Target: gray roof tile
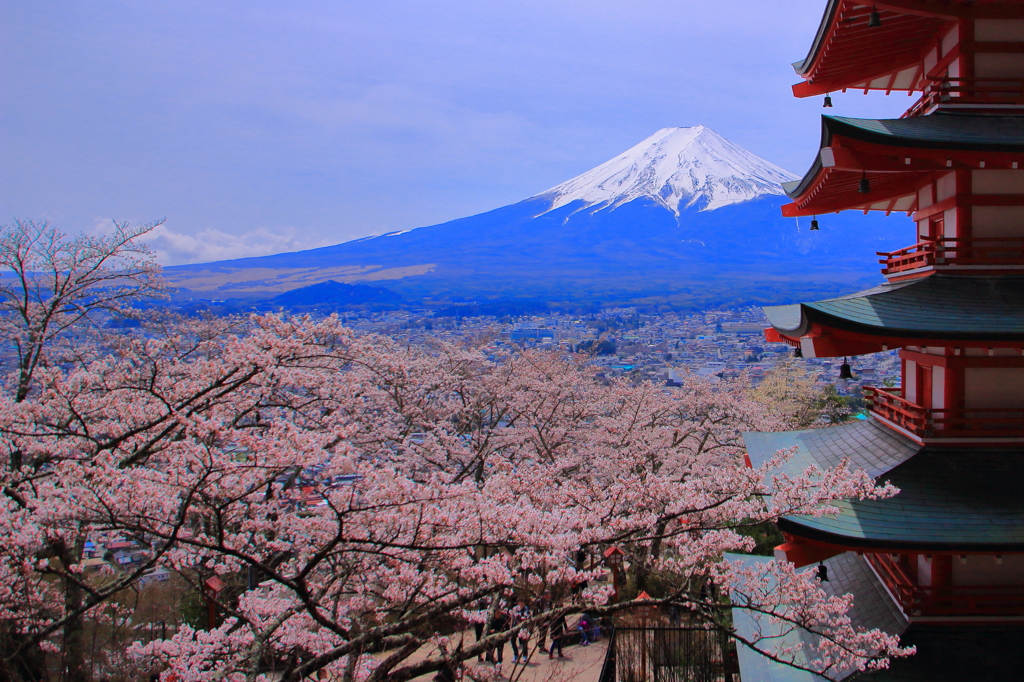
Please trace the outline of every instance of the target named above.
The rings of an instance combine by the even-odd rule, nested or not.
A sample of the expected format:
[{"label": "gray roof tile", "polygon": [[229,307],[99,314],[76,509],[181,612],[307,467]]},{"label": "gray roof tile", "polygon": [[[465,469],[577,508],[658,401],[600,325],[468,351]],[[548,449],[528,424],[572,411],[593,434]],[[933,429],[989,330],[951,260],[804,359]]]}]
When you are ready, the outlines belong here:
[{"label": "gray roof tile", "polygon": [[[848,613],[853,628],[878,628],[889,634],[901,634],[908,626],[907,620],[882,586],[864,558],[852,553],[846,553],[823,561],[828,569],[830,580],[822,584],[823,589],[829,596],[854,594],[854,605]],[[808,682],[822,680],[823,678],[774,662],[741,645],[737,647],[743,682]],[[760,628],[763,634],[770,634],[771,625],[763,618],[759,625],[757,618],[742,609],[734,608],[734,623],[739,634],[748,639]],[[800,641],[807,647],[813,646],[815,637],[809,633],[803,632],[798,635],[794,632],[784,638],[779,644],[788,645]],[[739,559],[752,565],[769,561],[766,557],[727,555],[730,560]],[[802,651],[795,662],[806,665],[809,657]]]},{"label": "gray roof tile", "polygon": [[1024,278],[1010,277],[961,277],[939,274],[905,282],[886,284],[842,297],[814,302],[764,308],[771,325],[784,334],[802,334],[815,322],[859,332],[924,338],[977,338],[989,340],[1024,339]]},{"label": "gray roof tile", "polygon": [[961,625],[935,625],[913,624],[901,635],[901,644],[918,647],[915,656],[893,660],[889,669],[860,675],[855,678],[857,682],[961,682],[968,680],[1000,682],[1021,679],[1024,668],[1024,625],[968,623]]},{"label": "gray roof tile", "polygon": [[[845,553],[822,562],[829,568],[830,581],[821,586],[830,595],[854,594],[854,604],[849,614],[853,627],[876,628],[901,637],[901,645],[918,647],[914,656],[892,660],[889,669],[867,673],[839,675],[840,679],[862,682],[962,682],[966,680],[1003,681],[1019,679],[1024,668],[1024,624],[967,623],[938,625],[917,623],[908,625],[906,617],[891,599],[863,558],[853,553]],[[821,678],[771,661],[740,645],[738,650],[743,682],[818,682]],[[751,617],[741,609],[733,608],[734,622],[740,635],[749,637],[756,625]],[[797,640],[791,635],[779,644],[803,642],[805,646],[813,643],[813,637],[804,632]],[[749,563],[768,562],[766,557],[740,557],[729,555],[730,559],[741,558]],[[802,655],[798,663],[806,663],[806,655]]]},{"label": "gray roof tile", "polygon": [[837,536],[844,541],[866,546],[881,542],[907,548],[955,549],[972,550],[1024,548],[1024,468],[1020,451],[925,449],[882,476],[882,480],[891,482],[902,491],[896,496],[885,500],[854,500],[837,503],[840,514],[829,517],[788,517],[779,525],[802,534]]},{"label": "gray roof tile", "polygon": [[781,449],[796,447],[795,455],[778,470],[782,473],[795,476],[811,465],[828,468],[847,458],[852,468],[865,470],[869,475],[892,483],[902,491],[897,496],[883,500],[853,500],[836,502],[840,514],[826,517],[788,517],[780,524],[792,531],[867,546],[877,542],[900,547],[982,549],[1024,547],[1024,462],[1021,451],[992,450],[924,449],[871,419],[826,428],[776,433],[743,433],[749,456],[753,465],[761,466]]},{"label": "gray roof tile", "polygon": [[823,116],[823,125],[829,135],[841,135],[870,142],[905,147],[923,147],[935,149],[991,151],[1024,151],[1024,116],[1005,116],[975,115],[941,112],[926,116],[898,119],[862,119],[843,117]]},{"label": "gray roof tile", "polygon": [[877,423],[874,419],[854,421],[836,426],[796,431],[771,433],[745,432],[743,436],[752,464],[760,467],[780,450],[792,447],[798,448],[793,456],[781,469],[782,473],[797,475],[811,465],[827,468],[838,464],[845,458],[849,459],[851,467],[864,470],[874,477],[879,476],[912,457],[922,447]]}]

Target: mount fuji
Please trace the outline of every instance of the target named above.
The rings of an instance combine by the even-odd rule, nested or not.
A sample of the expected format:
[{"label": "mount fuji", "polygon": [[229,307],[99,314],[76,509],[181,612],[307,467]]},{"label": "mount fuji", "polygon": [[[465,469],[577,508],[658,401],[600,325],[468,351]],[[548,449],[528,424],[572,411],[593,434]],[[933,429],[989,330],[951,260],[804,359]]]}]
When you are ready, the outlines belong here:
[{"label": "mount fuji", "polygon": [[875,252],[900,248],[914,233],[909,219],[840,214],[820,218],[821,231],[809,231],[809,219],[782,219],[779,207],[787,201],[780,185],[797,177],[729,141],[705,126],[684,128],[664,128],[622,154],[578,176],[520,202],[484,213],[432,226],[380,235],[313,250],[166,269],[166,276],[186,294],[222,298],[263,298],[326,281],[382,285],[409,298],[458,301],[530,297],[549,301],[660,302],[672,304],[747,303],[836,294],[879,281]]},{"label": "mount fuji", "polygon": [[781,183],[799,178],[732,143],[702,125],[688,128],[664,128],[629,150],[589,171],[534,197],[551,200],[549,212],[580,201],[580,209],[595,207],[594,212],[614,209],[636,200],[647,199],[679,216],[683,209],[711,210],[769,195],[782,195]]}]

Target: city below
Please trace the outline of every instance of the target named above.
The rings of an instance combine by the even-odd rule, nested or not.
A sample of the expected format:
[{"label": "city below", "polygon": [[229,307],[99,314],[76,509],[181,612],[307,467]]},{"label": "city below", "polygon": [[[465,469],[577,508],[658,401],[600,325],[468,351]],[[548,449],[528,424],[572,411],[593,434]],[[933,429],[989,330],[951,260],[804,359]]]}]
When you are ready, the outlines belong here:
[{"label": "city below", "polygon": [[425,344],[435,340],[487,349],[530,348],[594,353],[590,362],[598,378],[629,377],[637,381],[649,380],[674,385],[680,373],[691,371],[703,376],[737,377],[744,373],[755,386],[781,363],[795,362],[815,378],[818,388],[833,384],[838,395],[854,398],[852,405],[860,406],[863,385],[895,387],[900,384],[900,365],[896,350],[849,359],[854,378],[847,380],[839,379],[841,360],[830,358],[794,358],[794,349],[786,344],[765,342],[764,329],[770,325],[759,307],[725,310],[710,310],[693,314],[677,313],[639,313],[636,308],[618,307],[583,316],[552,313],[534,316],[508,317],[437,317],[429,310],[347,314],[345,320],[356,332],[381,334],[408,344]]}]

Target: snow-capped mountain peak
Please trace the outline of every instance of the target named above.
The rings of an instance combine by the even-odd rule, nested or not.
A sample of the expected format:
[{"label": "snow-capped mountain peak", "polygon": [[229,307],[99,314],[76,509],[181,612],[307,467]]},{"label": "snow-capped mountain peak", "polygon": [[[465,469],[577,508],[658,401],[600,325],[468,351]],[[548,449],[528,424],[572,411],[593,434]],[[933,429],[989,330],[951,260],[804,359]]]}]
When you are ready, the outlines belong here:
[{"label": "snow-capped mountain peak", "polygon": [[794,175],[732,143],[705,126],[665,128],[618,156],[578,176],[535,196],[551,200],[550,211],[579,200],[585,207],[597,206],[596,210],[612,209],[639,198],[649,198],[677,215],[687,208],[710,210],[767,195],[783,195],[781,183],[798,179]]}]

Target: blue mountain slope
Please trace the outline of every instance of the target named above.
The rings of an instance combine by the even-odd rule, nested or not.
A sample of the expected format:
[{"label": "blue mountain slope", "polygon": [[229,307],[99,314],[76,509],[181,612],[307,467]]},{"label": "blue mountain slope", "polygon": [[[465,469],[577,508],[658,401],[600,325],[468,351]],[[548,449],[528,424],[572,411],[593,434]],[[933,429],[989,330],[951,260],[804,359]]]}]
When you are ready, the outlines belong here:
[{"label": "blue mountain slope", "polygon": [[821,230],[809,231],[809,221],[781,218],[782,197],[763,197],[711,211],[686,211],[678,217],[643,198],[609,211],[592,212],[572,204],[539,216],[544,202],[531,200],[475,216],[390,236],[376,237],[313,250],[171,269],[171,274],[186,287],[189,272],[259,270],[263,278],[268,270],[325,269],[346,266],[373,266],[371,272],[427,264],[434,267],[426,274],[379,282],[394,290],[411,296],[552,296],[573,299],[613,292],[656,295],[659,288],[671,292],[703,285],[747,290],[761,286],[780,295],[806,290],[848,290],[880,280],[875,251],[895,250],[912,242],[913,224],[903,216],[843,214],[820,217]]},{"label": "blue mountain slope", "polygon": [[891,251],[913,243],[914,224],[904,216],[841,214],[820,217],[821,230],[809,231],[810,219],[783,219],[779,208],[786,201],[777,182],[792,176],[699,126],[664,130],[607,163],[535,197],[482,214],[409,231],[358,240],[314,250],[169,269],[168,274],[180,286],[221,296],[267,295],[329,279],[351,283],[363,281],[388,287],[408,298],[504,298],[527,296],[556,300],[715,299],[721,301],[784,300],[806,296],[833,295],[880,281],[875,251]]}]

